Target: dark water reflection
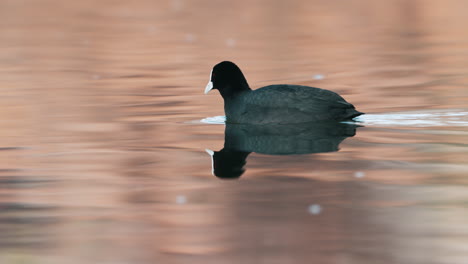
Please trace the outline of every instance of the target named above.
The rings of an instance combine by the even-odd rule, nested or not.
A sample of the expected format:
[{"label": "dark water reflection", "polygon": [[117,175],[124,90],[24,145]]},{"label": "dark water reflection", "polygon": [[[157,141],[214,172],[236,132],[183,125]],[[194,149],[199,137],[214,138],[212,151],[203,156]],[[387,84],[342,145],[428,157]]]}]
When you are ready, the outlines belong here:
[{"label": "dark water reflection", "polygon": [[[468,52],[466,0],[388,1],[329,1],[317,0],[265,1],[152,0],[114,1],[3,0],[0,7],[0,263],[69,264],[229,263],[420,264],[468,264],[468,130]],[[361,111],[368,113],[354,136],[351,126],[317,132],[312,128],[287,133],[280,129],[266,131],[249,128],[231,128],[191,121],[224,114],[222,101],[218,94],[202,95],[211,67],[222,60],[233,60],[243,69],[252,88],[278,83],[288,83],[320,87],[338,92]],[[211,165],[205,148],[236,150],[248,155],[242,176],[236,181],[219,180],[211,175]],[[323,141],[334,151],[324,152]],[[316,152],[302,155],[269,155],[297,153]],[[245,157],[237,158],[240,165]]]},{"label": "dark water reflection", "polygon": [[317,123],[303,124],[281,125],[263,125],[257,126],[253,125],[231,124],[226,124],[224,148],[219,151],[206,150],[212,157],[213,174],[220,178],[238,178],[245,172],[244,167],[248,155],[252,152],[271,155],[287,155],[319,153],[338,151],[340,143],[348,137],[354,136],[358,125],[333,122],[328,123]]}]

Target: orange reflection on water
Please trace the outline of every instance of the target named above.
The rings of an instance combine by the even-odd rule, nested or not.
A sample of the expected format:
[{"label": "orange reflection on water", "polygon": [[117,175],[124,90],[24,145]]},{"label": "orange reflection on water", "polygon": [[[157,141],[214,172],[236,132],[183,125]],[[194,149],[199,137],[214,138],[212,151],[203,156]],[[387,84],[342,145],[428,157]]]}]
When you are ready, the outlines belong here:
[{"label": "orange reflection on water", "polygon": [[[365,113],[385,113],[398,111],[423,112],[433,109],[466,109],[468,99],[466,14],[465,1],[290,1],[286,2],[254,1],[93,1],[64,2],[52,0],[27,1],[3,1],[0,16],[0,194],[0,263],[330,263],[466,263],[466,210],[467,135],[466,126],[453,127],[369,126],[357,129],[357,134],[339,145],[340,151],[305,155],[279,156],[252,153],[246,158],[245,172],[238,181],[222,181],[211,175],[210,158],[205,149],[222,150],[225,126],[199,123],[200,119],[224,114],[221,97],[215,92],[205,96],[203,90],[213,64],[223,60],[234,60],[243,70],[251,86],[255,88],[274,83],[290,83],[322,87],[337,91]],[[316,214],[310,213],[310,205],[320,209]]]}]

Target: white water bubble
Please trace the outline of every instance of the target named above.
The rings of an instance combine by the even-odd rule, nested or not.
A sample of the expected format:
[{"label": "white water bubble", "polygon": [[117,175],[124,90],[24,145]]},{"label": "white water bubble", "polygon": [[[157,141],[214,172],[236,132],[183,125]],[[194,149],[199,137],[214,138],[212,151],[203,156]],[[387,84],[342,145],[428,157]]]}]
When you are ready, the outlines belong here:
[{"label": "white water bubble", "polygon": [[193,34],[189,33],[185,35],[185,41],[188,43],[192,43],[196,41],[196,36]]},{"label": "white water bubble", "polygon": [[231,48],[232,48],[236,46],[236,40],[232,38],[230,38],[226,40],[226,45]]},{"label": "white water bubble", "polygon": [[155,26],[151,26],[147,28],[147,33],[150,34],[155,34],[157,31],[157,27]]},{"label": "white water bubble", "polygon": [[180,11],[182,10],[184,6],[184,2],[181,0],[172,0],[171,2],[171,6],[173,11]]},{"label": "white water bubble", "polygon": [[320,74],[315,74],[313,77],[313,79],[318,80],[322,80],[326,77],[324,75]]},{"label": "white water bubble", "polygon": [[176,198],[176,203],[179,204],[186,204],[187,202],[187,197],[183,195],[178,195]]},{"label": "white water bubble", "polygon": [[201,120],[200,121],[200,122],[208,124],[225,124],[226,118],[225,116],[215,116],[213,117],[208,117]]},{"label": "white water bubble", "polygon": [[322,207],[318,204],[313,204],[308,207],[308,212],[313,215],[317,215],[321,213],[322,209]]},{"label": "white water bubble", "polygon": [[354,173],[354,177],[359,178],[363,178],[365,176],[365,172],[359,171],[358,171]]}]

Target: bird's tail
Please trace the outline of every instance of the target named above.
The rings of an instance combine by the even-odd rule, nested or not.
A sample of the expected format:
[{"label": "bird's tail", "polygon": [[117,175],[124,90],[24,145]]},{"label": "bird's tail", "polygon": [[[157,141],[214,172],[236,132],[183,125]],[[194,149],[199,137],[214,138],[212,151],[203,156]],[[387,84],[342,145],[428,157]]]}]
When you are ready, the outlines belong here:
[{"label": "bird's tail", "polygon": [[358,110],[353,109],[349,109],[346,111],[345,120],[349,120],[361,115],[365,114],[365,113],[357,111]]}]

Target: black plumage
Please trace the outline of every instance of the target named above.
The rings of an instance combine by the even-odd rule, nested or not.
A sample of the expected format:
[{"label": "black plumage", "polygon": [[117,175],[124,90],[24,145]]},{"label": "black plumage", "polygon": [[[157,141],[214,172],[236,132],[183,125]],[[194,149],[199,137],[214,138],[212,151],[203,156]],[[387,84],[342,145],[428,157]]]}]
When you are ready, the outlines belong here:
[{"label": "black plumage", "polygon": [[239,68],[232,62],[225,61],[218,64],[213,68],[210,81],[206,88],[205,93],[212,89],[218,89],[224,100],[224,107],[227,123],[255,124],[278,124],[303,123],[321,121],[342,121],[349,120],[364,113],[357,111],[353,105],[345,101],[341,96],[334,92],[318,88],[298,85],[289,85],[283,84],[266,86],[255,90],[251,90],[244,76]]}]

